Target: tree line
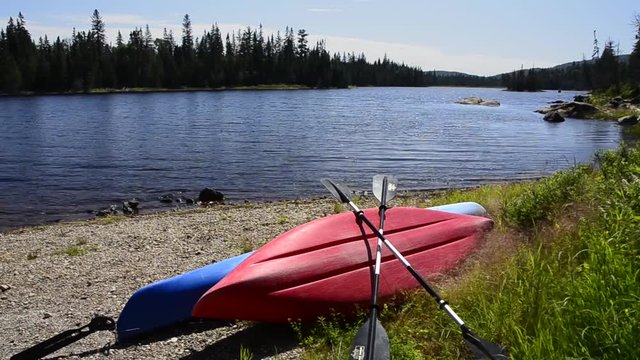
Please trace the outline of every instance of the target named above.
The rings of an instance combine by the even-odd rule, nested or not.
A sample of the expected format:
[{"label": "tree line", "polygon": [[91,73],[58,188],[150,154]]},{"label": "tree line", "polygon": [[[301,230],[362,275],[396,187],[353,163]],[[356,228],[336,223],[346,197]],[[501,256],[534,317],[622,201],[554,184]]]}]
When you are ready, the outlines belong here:
[{"label": "tree line", "polygon": [[634,15],[634,26],[636,30],[634,47],[628,56],[619,56],[616,45],[612,40],[607,41],[601,53],[595,31],[594,32],[594,45],[591,59],[546,69],[521,69],[501,76],[503,85],[509,90],[518,91],[536,91],[542,89],[606,90],[611,90],[612,93],[620,93],[621,89],[625,88],[636,94],[640,94],[640,15]]},{"label": "tree line", "polygon": [[46,35],[35,41],[29,33],[24,16],[20,12],[15,19],[10,18],[5,29],[0,29],[0,93],[10,94],[33,93],[87,92],[98,89],[165,88],[169,89],[192,88],[213,88],[278,84],[299,85],[315,88],[342,88],[350,86],[464,86],[503,87],[516,91],[533,91],[541,89],[570,89],[583,90],[617,88],[624,86],[640,89],[640,15],[635,15],[636,41],[632,52],[624,62],[616,54],[613,41],[607,41],[601,55],[594,32],[594,51],[591,59],[549,69],[523,69],[495,76],[485,77],[456,73],[439,73],[390,61],[386,56],[373,62],[367,61],[365,54],[329,54],[322,40],[311,47],[308,41],[308,33],[303,29],[296,31],[288,27],[281,33],[265,35],[261,26],[223,35],[216,24],[199,36],[194,35],[189,15],[184,15],[180,37],[165,28],[161,37],[154,37],[148,26],[131,30],[126,38],[119,30],[114,44],[106,42],[106,24],[96,9],[91,16],[91,28],[85,31],[72,30],[71,38],[50,40]]},{"label": "tree line", "polygon": [[161,38],[153,37],[148,26],[131,31],[126,39],[119,31],[114,45],[106,42],[105,23],[96,9],[91,16],[91,28],[87,31],[73,30],[71,38],[50,40],[46,35],[35,42],[27,29],[25,18],[21,13],[14,19],[10,18],[5,30],[0,30],[0,91],[11,94],[30,92],[87,92],[94,89],[149,88],[212,88],[269,84],[294,84],[317,88],[357,86],[430,86],[431,76],[418,68],[396,63],[386,58],[369,63],[364,54],[329,54],[322,41],[311,46],[307,40],[308,34],[304,29],[287,28],[283,33],[265,35],[261,26],[255,29],[248,28],[223,36],[216,23],[199,37],[194,36],[189,15],[184,16],[180,39],[165,28]]}]

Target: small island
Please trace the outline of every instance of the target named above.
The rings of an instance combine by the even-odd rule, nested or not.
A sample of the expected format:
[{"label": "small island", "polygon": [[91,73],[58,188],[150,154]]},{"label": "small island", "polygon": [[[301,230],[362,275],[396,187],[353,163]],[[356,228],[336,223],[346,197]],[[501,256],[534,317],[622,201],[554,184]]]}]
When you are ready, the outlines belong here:
[{"label": "small island", "polygon": [[456,103],[466,105],[478,105],[485,106],[496,107],[500,106],[500,102],[496,100],[492,100],[484,99],[477,97],[467,97],[456,101]]}]

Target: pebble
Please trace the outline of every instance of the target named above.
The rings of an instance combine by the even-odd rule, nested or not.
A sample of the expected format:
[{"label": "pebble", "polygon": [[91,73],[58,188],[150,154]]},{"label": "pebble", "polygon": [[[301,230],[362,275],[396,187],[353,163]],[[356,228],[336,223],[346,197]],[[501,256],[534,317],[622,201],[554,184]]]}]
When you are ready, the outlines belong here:
[{"label": "pebble", "polygon": [[52,317],[52,314],[51,314],[47,312],[46,311],[43,315],[43,319],[47,319]]},{"label": "pebble", "polygon": [[166,342],[168,343],[177,343],[178,340],[177,337],[173,337]]},{"label": "pebble", "polygon": [[0,290],[3,292],[7,291],[11,289],[11,286],[10,285],[2,284],[4,285],[0,285]]}]

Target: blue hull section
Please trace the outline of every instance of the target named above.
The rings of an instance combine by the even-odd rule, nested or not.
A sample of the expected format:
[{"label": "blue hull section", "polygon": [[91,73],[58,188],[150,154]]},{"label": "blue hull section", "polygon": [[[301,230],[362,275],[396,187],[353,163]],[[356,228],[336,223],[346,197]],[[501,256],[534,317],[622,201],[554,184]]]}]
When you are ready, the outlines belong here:
[{"label": "blue hull section", "polygon": [[128,301],[120,315],[117,324],[118,342],[127,341],[157,329],[165,327],[191,319],[191,312],[194,305],[205,292],[253,253],[250,252],[231,258],[167,279],[150,284],[136,291]]},{"label": "blue hull section", "polygon": [[477,216],[486,216],[487,212],[484,207],[477,203],[473,202],[459,202],[461,203],[456,203],[438,206],[430,207],[429,209],[459,214],[463,214]]}]

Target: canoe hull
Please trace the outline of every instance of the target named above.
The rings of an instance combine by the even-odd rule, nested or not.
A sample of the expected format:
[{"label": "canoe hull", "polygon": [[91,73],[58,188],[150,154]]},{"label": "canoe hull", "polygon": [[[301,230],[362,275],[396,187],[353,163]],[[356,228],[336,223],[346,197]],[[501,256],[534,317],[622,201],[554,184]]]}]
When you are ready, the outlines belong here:
[{"label": "canoe hull", "polygon": [[144,286],[135,292],[128,301],[118,319],[117,326],[118,341],[122,342],[130,340],[152,331],[191,319],[191,313],[193,306],[202,295],[212,286],[218,282],[228,273],[253,253],[245,253],[180,275]]},{"label": "canoe hull", "polygon": [[[371,294],[372,267],[375,256],[376,239],[372,232],[357,222],[354,213],[342,213],[313,221],[286,232],[264,246],[241,264],[207,292],[197,303],[192,312],[193,317],[225,319],[236,319],[271,322],[286,322],[292,320],[307,321],[332,312],[349,313],[368,306]],[[413,208],[394,208],[387,211],[385,235],[423,276],[427,277],[451,270],[476,247],[485,232],[492,228],[492,221],[486,218]],[[403,290],[414,288],[419,284],[386,247],[383,252],[379,294],[381,302]],[[364,212],[375,224],[378,220],[377,209],[369,209]]]}]

